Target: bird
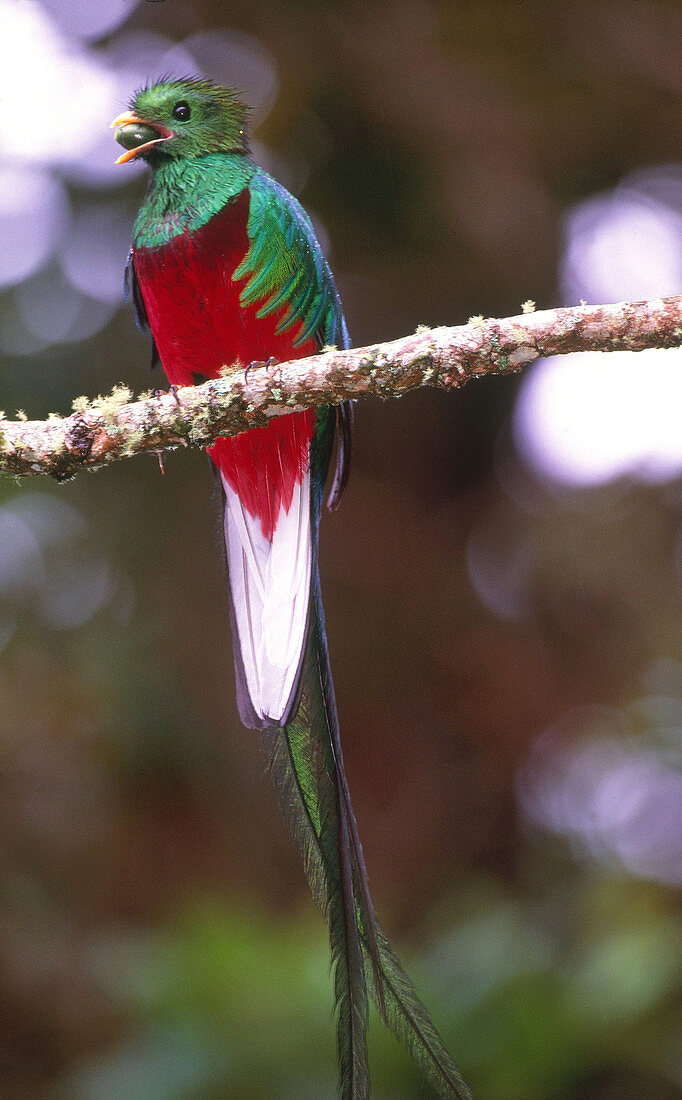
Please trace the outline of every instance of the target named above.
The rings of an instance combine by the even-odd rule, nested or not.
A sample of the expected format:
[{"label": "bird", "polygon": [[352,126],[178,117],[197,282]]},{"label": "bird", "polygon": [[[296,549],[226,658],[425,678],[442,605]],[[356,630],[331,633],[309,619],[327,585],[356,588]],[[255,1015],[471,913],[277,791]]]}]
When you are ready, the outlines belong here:
[{"label": "bird", "polygon": [[[365,1100],[370,1094],[367,1044],[368,998],[371,994],[385,1023],[406,1046],[437,1097],[471,1100],[471,1093],[377,921],[345,772],[328,652],[318,570],[319,522],[335,438],[337,458],[326,504],[335,509],[348,478],[353,414],[350,403],[289,411],[236,436],[219,438],[207,449],[218,488],[221,536],[227,570],[238,709],[244,726],[258,731],[283,815],[299,849],[311,892],[327,923],[334,979],[339,1093],[342,1100]],[[310,219],[298,200],[251,159],[247,129],[247,109],[234,89],[198,77],[162,78],[136,91],[127,110],[111,123],[123,151],[116,164],[143,158],[151,172],[148,190],[134,224],[125,280],[141,326],[151,337],[152,365],[160,364],[172,388],[201,383],[230,370],[312,355],[325,346],[351,346],[338,291]]]}]

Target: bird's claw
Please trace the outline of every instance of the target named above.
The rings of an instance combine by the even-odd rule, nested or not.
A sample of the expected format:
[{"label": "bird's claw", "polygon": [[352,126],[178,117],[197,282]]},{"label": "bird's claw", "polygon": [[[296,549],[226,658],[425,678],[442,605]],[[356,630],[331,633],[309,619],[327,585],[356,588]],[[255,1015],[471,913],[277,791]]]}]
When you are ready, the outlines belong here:
[{"label": "bird's claw", "polygon": [[152,391],[152,396],[157,399],[163,398],[169,393],[170,393],[179,407],[181,403],[177,394],[178,386],[174,384],[171,384],[168,391],[160,389],[156,389]]},{"label": "bird's claw", "polygon": [[275,357],[271,356],[266,360],[252,361],[244,368],[244,383],[248,383],[248,375],[251,370],[256,369],[263,368],[268,372],[273,366],[277,365],[278,361]]}]

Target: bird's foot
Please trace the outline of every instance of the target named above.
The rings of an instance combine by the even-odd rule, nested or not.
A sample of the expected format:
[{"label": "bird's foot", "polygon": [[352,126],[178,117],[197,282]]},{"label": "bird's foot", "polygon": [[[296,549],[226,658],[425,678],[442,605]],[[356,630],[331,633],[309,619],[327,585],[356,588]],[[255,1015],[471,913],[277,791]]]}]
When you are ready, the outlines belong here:
[{"label": "bird's foot", "polygon": [[248,375],[251,370],[260,368],[264,368],[268,372],[273,366],[277,365],[278,361],[276,358],[271,356],[267,360],[253,361],[248,364],[244,369],[244,383],[248,383]]},{"label": "bird's foot", "polygon": [[156,389],[152,391],[152,397],[158,399],[166,397],[170,393],[179,407],[181,403],[177,393],[179,387],[175,384],[171,384],[168,390]]}]

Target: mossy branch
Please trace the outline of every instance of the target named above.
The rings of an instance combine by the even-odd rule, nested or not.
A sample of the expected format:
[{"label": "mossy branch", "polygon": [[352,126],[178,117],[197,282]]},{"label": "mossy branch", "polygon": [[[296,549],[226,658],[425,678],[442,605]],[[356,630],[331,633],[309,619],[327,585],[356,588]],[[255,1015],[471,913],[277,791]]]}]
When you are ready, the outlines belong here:
[{"label": "mossy branch", "polygon": [[167,393],[157,393],[132,402],[128,388],[118,386],[110,396],[89,401],[79,397],[72,415],[62,419],[53,415],[46,421],[0,420],[0,470],[19,476],[47,474],[64,481],[83,468],[96,468],[145,451],[157,452],[182,446],[205,447],[221,434],[232,435],[268,422],[271,417],[307,407],[369,396],[395,397],[422,386],[457,388],[483,375],[516,372],[539,357],[579,351],[607,351],[673,347],[682,344],[682,296],[642,302],[599,306],[581,306],[538,312],[527,302],[522,315],[500,320],[476,318],[459,327],[421,328],[413,335],[398,340],[345,351],[325,349],[321,354],[273,366],[227,367],[221,379]]}]

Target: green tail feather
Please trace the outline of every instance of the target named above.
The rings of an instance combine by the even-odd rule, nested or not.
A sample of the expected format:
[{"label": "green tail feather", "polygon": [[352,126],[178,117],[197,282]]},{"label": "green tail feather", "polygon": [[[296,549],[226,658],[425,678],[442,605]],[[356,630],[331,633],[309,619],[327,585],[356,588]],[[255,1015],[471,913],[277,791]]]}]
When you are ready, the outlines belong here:
[{"label": "green tail feather", "polygon": [[375,919],[360,846],[343,769],[333,689],[329,669],[317,577],[313,582],[313,617],[304,665],[301,701],[294,720],[284,728],[263,730],[261,737],[283,814],[303,857],[305,871],[313,896],[329,927],[338,1017],[337,1035],[340,1071],[340,1093],[343,1100],[363,1100],[370,1095],[366,1040],[368,982],[384,1022],[406,1046],[436,1095],[444,1100],[471,1100],[471,1095],[424,1007]]},{"label": "green tail feather", "polygon": [[[378,943],[383,986],[382,997],[386,1011],[381,1013],[385,1023],[408,1049],[423,1075],[438,1097],[461,1100],[472,1100],[472,1095],[433,1024],[426,1008],[418,996],[411,981],[402,968],[380,926],[376,925],[376,935]],[[379,1008],[381,1003],[374,982],[371,991]],[[368,950],[363,933],[363,945],[368,956]]]},{"label": "green tail feather", "polygon": [[[321,686],[319,633],[316,621],[311,627],[304,668],[302,697],[295,719],[282,729],[267,729],[261,733],[261,743],[266,753],[282,811],[303,857],[305,873],[315,900],[328,923],[338,1016],[337,1035],[340,1093],[344,1100],[365,1100],[370,1095],[366,1038],[368,1011],[367,990],[359,931],[353,897],[353,869],[346,819],[341,806],[335,778],[335,761],[325,719],[326,703]],[[325,730],[325,736],[313,735],[321,728]]]}]

